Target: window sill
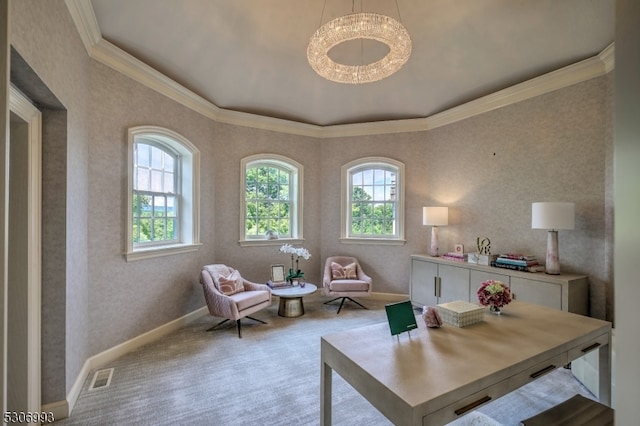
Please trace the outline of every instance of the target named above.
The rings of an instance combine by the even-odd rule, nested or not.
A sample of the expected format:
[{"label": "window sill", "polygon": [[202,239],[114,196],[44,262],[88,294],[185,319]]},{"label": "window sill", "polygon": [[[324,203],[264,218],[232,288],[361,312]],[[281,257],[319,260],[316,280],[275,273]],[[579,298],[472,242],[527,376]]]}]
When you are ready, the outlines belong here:
[{"label": "window sill", "polygon": [[241,240],[238,242],[241,247],[258,246],[273,246],[287,244],[295,245],[304,243],[304,239],[300,238],[280,238],[271,240],[263,239]]},{"label": "window sill", "polygon": [[353,238],[341,237],[339,241],[343,244],[351,244],[374,245],[404,245],[407,241],[403,239],[393,239],[371,238]]},{"label": "window sill", "polygon": [[143,249],[139,249],[125,253],[124,256],[127,262],[129,262],[147,259],[172,255],[197,251],[202,244],[198,243],[196,244],[177,244],[169,246],[153,247]]}]

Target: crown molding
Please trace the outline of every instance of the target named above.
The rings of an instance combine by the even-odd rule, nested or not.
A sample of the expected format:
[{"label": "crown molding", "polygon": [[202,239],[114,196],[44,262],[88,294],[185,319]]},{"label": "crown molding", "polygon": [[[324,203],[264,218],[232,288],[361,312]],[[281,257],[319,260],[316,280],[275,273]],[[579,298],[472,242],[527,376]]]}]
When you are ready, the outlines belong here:
[{"label": "crown molding", "polygon": [[426,118],[428,124],[427,128],[431,129],[447,125],[468,118],[548,93],[606,74],[605,64],[599,57],[595,56],[559,69],[480,98],[442,112]]},{"label": "crown molding", "polygon": [[93,45],[99,42],[102,38],[101,32],[90,0],[64,0],[69,11],[88,54],[91,55],[91,49]]},{"label": "crown molding", "polygon": [[102,39],[91,47],[90,56],[97,61],[164,95],[182,105],[215,121],[230,124],[288,133],[317,137],[321,137],[322,128],[317,126],[225,109],[219,107],[198,95],[119,48],[104,39]]},{"label": "crown molding", "polygon": [[127,76],[184,106],[217,122],[278,132],[320,138],[330,138],[424,131],[443,126],[538,96],[603,75],[614,69],[614,43],[611,44],[598,55],[466,103],[427,117],[411,119],[324,126],[320,126],[236,111],[221,108],[191,91],[102,38],[90,0],[65,0],[74,22],[87,51],[91,58]]}]

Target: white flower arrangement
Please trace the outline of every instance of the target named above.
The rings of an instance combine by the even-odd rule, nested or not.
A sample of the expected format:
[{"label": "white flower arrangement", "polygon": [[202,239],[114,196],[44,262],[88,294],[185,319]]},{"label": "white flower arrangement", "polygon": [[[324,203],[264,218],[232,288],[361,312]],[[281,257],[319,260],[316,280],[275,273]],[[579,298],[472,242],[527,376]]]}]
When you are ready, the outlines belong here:
[{"label": "white flower arrangement", "polygon": [[[311,256],[310,252],[306,248],[300,247],[297,248],[292,246],[291,244],[284,244],[280,247],[279,251],[284,254],[290,254],[292,263],[287,279],[289,281],[295,278],[303,278],[304,274],[298,267],[300,257],[308,261],[310,260]],[[294,259],[295,261],[295,268],[294,265]]]},{"label": "white flower arrangement", "polygon": [[306,248],[302,247],[297,248],[292,246],[291,244],[285,244],[280,247],[279,251],[284,254],[291,254],[292,256],[296,256],[296,261],[302,258],[308,261],[311,257],[310,252]]}]

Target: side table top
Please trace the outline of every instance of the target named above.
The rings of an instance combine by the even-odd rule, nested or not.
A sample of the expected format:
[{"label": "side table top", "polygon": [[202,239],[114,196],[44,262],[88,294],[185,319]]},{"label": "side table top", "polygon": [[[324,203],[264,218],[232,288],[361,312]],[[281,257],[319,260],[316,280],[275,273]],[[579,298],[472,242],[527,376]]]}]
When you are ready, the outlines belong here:
[{"label": "side table top", "polygon": [[311,283],[306,283],[304,287],[300,286],[301,285],[295,286],[286,287],[278,288],[272,288],[271,291],[272,294],[280,297],[300,297],[314,293],[317,289],[317,286]]}]

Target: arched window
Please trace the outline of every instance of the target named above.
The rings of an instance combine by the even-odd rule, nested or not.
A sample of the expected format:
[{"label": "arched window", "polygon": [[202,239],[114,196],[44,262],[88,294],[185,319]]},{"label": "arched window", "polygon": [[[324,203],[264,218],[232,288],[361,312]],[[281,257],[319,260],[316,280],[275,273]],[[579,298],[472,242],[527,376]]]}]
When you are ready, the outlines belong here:
[{"label": "arched window", "polygon": [[240,240],[244,245],[267,241],[274,241],[268,237],[289,240],[302,240],[302,165],[288,158],[273,154],[262,154],[244,158],[241,162],[242,177],[241,216]]},{"label": "arched window", "polygon": [[145,126],[129,129],[129,203],[128,234],[126,256],[127,260],[133,260],[180,252],[196,250],[199,244],[199,151],[187,140],[177,133],[158,127]]},{"label": "arched window", "polygon": [[388,158],[370,157],[352,161],[342,167],[342,242],[356,242],[387,243],[400,244],[404,243],[404,164]]}]

